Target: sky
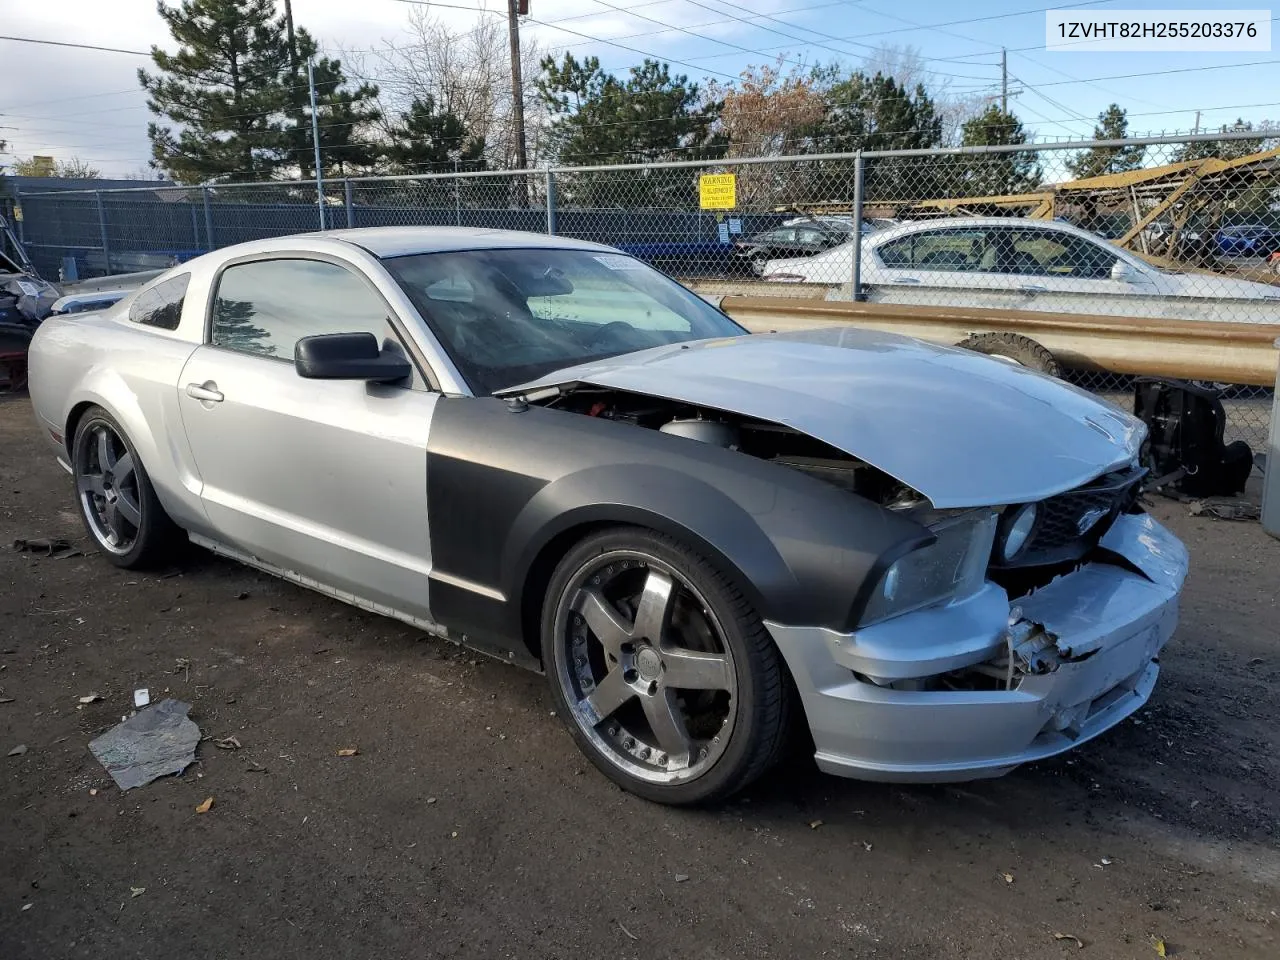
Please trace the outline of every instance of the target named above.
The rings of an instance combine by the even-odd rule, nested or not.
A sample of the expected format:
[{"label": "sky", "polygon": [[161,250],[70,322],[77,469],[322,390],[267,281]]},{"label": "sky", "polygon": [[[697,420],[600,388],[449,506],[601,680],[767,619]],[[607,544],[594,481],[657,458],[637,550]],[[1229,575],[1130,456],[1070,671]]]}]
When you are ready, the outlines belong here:
[{"label": "sky", "polygon": [[[1236,120],[1280,119],[1280,52],[1208,53],[1059,52],[1045,50],[1045,10],[1074,8],[1096,20],[1115,10],[1261,8],[1262,4],[1175,0],[1098,0],[1050,5],[1043,0],[643,0],[531,0],[530,18],[521,31],[547,48],[598,56],[604,68],[621,74],[648,55],[670,62],[675,72],[727,82],[751,64],[771,63],[781,55],[790,63],[843,62],[855,68],[878,46],[910,46],[926,61],[930,82],[962,96],[995,96],[999,91],[1001,47],[1006,48],[1013,109],[1040,141],[1088,137],[1100,111],[1114,101],[1129,111],[1131,133],[1188,132],[1196,122],[1213,129]],[[150,116],[136,78],[137,68],[150,66],[147,57],[0,39],[0,138],[9,142],[9,159],[37,154],[84,159],[108,176],[143,175],[149,150],[145,127]],[[0,32],[9,37],[64,41],[141,51],[173,45],[152,0],[0,0]],[[295,22],[306,27],[328,52],[365,49],[403,36],[410,7],[406,0],[293,0]],[[503,0],[453,0],[432,12],[462,30],[479,18],[506,14]]]}]

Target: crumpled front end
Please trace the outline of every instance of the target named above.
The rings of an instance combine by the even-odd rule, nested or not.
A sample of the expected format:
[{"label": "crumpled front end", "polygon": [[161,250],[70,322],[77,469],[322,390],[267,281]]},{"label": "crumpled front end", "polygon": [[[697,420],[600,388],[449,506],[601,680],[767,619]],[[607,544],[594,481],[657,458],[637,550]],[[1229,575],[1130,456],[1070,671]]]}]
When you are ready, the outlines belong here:
[{"label": "crumpled front end", "polygon": [[1115,519],[1086,562],[1011,603],[1005,590],[991,581],[961,600],[912,612],[846,633],[820,628],[767,624],[799,687],[822,770],[869,780],[948,781],[997,776],[1021,764],[1058,754],[1106,731],[1145,704],[1155,687],[1160,652],[1174,631],[1188,556],[1181,542],[1148,515],[1125,513]]}]

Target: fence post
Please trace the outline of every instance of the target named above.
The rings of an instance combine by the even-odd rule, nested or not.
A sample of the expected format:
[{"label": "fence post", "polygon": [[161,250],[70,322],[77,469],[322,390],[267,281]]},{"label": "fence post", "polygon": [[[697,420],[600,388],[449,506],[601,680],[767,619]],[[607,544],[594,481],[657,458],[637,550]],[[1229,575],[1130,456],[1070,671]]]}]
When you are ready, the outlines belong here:
[{"label": "fence post", "polygon": [[109,241],[106,217],[101,191],[95,191],[95,198],[99,223],[101,243],[104,259],[104,270],[107,275],[111,274]]},{"label": "fence post", "polygon": [[214,237],[209,188],[205,185],[202,190],[207,246],[209,251],[215,249]]},{"label": "fence post", "polygon": [[554,173],[549,167],[546,171],[546,232],[550,235],[557,235],[556,187]]},{"label": "fence post", "polygon": [[344,195],[345,201],[346,223],[348,228],[355,228],[355,220],[353,196],[353,188],[351,180],[348,178],[344,180]]},{"label": "fence post", "polygon": [[854,157],[854,189],[853,214],[852,261],[850,281],[851,289],[851,300],[858,301],[862,299],[861,288],[861,254],[864,198],[863,193],[863,153],[859,150]]}]

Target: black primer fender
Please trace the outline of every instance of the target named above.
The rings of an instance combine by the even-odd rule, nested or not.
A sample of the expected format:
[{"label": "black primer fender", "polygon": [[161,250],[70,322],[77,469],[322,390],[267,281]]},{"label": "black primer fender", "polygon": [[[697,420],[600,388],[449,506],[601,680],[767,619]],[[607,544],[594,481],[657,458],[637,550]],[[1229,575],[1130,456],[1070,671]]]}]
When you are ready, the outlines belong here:
[{"label": "black primer fender", "polygon": [[518,408],[493,398],[440,398],[433,412],[428,451],[427,486],[432,562],[430,606],[434,620],[481,643],[525,654],[521,620],[522,593],[532,563],[557,536],[584,524],[637,524],[683,539],[734,578],[763,617],[785,623],[850,629],[886,566],[932,536],[917,523],[802,473],[733,451],[623,423],[533,406]]}]

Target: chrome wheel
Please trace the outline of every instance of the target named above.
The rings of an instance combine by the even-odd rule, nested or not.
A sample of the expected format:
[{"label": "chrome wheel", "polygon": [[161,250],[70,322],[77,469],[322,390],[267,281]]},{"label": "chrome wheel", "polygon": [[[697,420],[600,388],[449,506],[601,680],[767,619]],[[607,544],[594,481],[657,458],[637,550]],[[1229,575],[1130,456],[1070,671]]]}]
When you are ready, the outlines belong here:
[{"label": "chrome wheel", "polygon": [[695,779],[713,767],[727,748],[737,718],[738,682],[733,655],[722,626],[706,601],[681,573],[650,555],[634,550],[611,550],[587,560],[571,574],[556,613],[554,627],[556,677],[575,724],[602,758],[628,775],[654,784],[673,784]]},{"label": "chrome wheel", "polygon": [[127,554],[136,544],[143,521],[138,470],[133,455],[117,432],[104,421],[96,421],[78,435],[74,457],[74,469],[79,505],[89,529],[104,550],[117,555]]}]

